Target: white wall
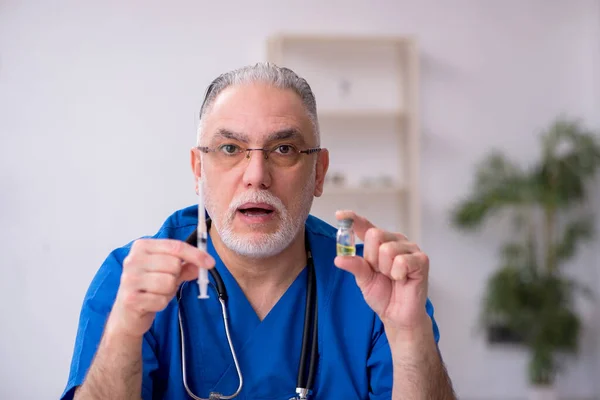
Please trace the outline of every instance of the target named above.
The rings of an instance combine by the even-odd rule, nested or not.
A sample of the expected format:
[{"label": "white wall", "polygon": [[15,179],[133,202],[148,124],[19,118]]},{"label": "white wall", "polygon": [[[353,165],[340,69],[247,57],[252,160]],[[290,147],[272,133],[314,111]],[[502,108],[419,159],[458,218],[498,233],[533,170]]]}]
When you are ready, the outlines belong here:
[{"label": "white wall", "polygon": [[[461,399],[485,400],[523,398],[526,384],[522,373],[523,356],[515,352],[488,349],[472,329],[484,280],[495,262],[494,230],[478,237],[460,235],[447,225],[448,208],[469,190],[473,164],[494,145],[524,163],[536,154],[536,132],[562,111],[585,118],[591,126],[600,127],[600,5],[598,0],[424,1],[327,1],[317,7],[321,0],[230,2],[183,1],[179,2],[32,2],[4,0],[0,5],[0,221],[2,334],[0,342],[0,399],[58,398],[66,381],[81,299],[102,258],[113,248],[143,234],[153,234],[169,213],[194,201],[188,162],[201,95],[209,81],[221,71],[263,59],[266,35],[279,31],[417,34],[422,47],[422,120],[424,139],[422,152],[423,244],[432,259],[432,293],[442,334],[442,350]],[[561,382],[561,391],[571,397],[590,398],[600,395],[600,325],[590,311],[582,356]],[[600,288],[600,265],[591,258],[599,251],[588,249],[573,268]]]}]

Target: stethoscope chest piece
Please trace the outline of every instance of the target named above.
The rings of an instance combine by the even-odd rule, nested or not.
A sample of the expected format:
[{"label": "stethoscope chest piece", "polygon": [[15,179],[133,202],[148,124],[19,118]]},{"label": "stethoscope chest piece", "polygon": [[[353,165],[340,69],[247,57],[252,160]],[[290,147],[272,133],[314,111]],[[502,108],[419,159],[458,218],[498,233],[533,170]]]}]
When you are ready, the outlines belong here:
[{"label": "stethoscope chest piece", "polygon": [[307,400],[311,392],[309,389],[301,388],[297,388],[296,391],[297,395],[289,399],[290,400]]}]

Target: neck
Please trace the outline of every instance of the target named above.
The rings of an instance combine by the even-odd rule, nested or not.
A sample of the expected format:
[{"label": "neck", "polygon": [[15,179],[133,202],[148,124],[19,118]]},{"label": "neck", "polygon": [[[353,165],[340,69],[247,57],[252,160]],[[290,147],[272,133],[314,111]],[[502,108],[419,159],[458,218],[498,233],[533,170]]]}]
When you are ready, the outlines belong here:
[{"label": "neck", "polygon": [[216,251],[227,268],[236,280],[257,313],[260,319],[263,318],[296,278],[306,265],[307,261],[305,246],[304,228],[302,228],[290,245],[277,255],[266,258],[256,258],[246,257],[232,251],[223,243],[213,224],[210,229],[211,238]]}]

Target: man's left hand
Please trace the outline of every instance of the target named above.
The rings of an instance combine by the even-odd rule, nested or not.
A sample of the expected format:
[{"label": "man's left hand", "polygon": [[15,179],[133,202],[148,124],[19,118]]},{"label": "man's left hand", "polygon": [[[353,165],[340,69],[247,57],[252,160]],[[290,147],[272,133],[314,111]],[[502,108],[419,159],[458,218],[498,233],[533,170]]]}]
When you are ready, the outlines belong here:
[{"label": "man's left hand", "polygon": [[404,235],[379,229],[366,219],[351,211],[337,211],[336,219],[353,218],[355,235],[364,243],[363,257],[355,256],[338,256],[335,260],[336,266],[353,274],[366,302],[380,318],[384,325],[388,338],[402,341],[415,339],[427,329],[431,332],[431,321],[426,311],[428,284],[429,258],[416,244],[409,241]]}]

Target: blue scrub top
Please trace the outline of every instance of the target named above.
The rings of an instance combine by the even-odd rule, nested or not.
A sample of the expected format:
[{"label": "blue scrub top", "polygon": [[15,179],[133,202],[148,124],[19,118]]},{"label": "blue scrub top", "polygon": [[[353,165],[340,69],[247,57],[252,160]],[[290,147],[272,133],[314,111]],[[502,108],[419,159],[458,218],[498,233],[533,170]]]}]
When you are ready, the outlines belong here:
[{"label": "blue scrub top", "polygon": [[[336,255],[336,228],[310,215],[306,225],[316,271],[318,304],[318,363],[312,399],[390,399],[393,379],[391,354],[382,323],[366,303],[351,274],[336,267],[333,262]],[[180,305],[175,297],[164,310],[158,313],[151,328],[143,338],[143,399],[188,399],[182,380],[178,310],[183,307],[188,387],[199,397],[207,398],[212,390],[229,396],[238,388],[238,377],[225,334],[220,305],[214,287],[209,288],[210,300],[199,300],[197,283],[185,282]],[[209,237],[208,251],[215,259],[229,296],[228,309],[231,336],[244,379],[243,389],[236,399],[290,399],[295,393],[303,330],[307,274],[306,267],[266,317],[260,321],[238,284],[219,258]],[[131,243],[111,252],[97,273],[84,297],[68,382],[61,399],[72,399],[74,387],[82,384],[102,335],[104,324],[117,294],[123,262],[131,247]],[[185,240],[197,226],[197,205],[173,213],[153,238],[170,238]],[[428,299],[426,309],[432,320],[435,340],[440,341],[432,304]],[[362,244],[356,250],[361,256]]]}]

